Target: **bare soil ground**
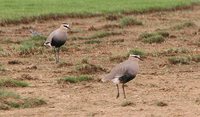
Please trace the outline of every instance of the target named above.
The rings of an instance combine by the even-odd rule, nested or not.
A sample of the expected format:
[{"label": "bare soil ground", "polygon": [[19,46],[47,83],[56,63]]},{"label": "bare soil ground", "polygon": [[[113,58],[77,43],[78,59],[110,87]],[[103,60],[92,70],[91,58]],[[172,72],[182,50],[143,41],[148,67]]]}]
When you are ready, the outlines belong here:
[{"label": "bare soil ground", "polygon": [[[119,24],[119,20],[109,21],[103,16],[79,19],[77,18],[71,18],[59,20],[38,21],[28,24],[10,25],[0,28],[0,45],[7,54],[0,56],[0,63],[5,67],[6,71],[0,71],[0,77],[8,77],[21,80],[25,73],[32,78],[23,79],[32,85],[24,88],[8,88],[8,90],[14,91],[25,97],[40,97],[47,101],[47,105],[39,107],[22,109],[0,110],[0,117],[23,117],[27,116],[34,117],[64,117],[100,116],[147,117],[196,117],[200,116],[200,63],[196,63],[192,62],[187,65],[171,65],[168,61],[168,56],[164,55],[160,56],[153,56],[149,54],[144,60],[140,62],[140,72],[134,80],[128,83],[126,89],[127,95],[127,99],[123,99],[123,95],[118,99],[115,98],[116,94],[116,87],[112,82],[103,83],[98,80],[106,72],[98,72],[90,74],[95,80],[87,82],[83,82],[74,84],[58,84],[57,80],[65,76],[74,75],[80,75],[81,73],[75,72],[75,67],[83,58],[87,58],[90,63],[102,66],[104,68],[109,70],[119,62],[110,61],[109,57],[120,55],[126,55],[130,49],[138,48],[150,53],[162,52],[171,48],[184,48],[189,50],[188,55],[196,54],[200,54],[200,49],[198,44],[200,37],[199,33],[200,19],[200,6],[196,6],[192,9],[173,11],[166,11],[134,15],[127,15],[143,22],[144,26],[130,26],[122,28],[115,27],[113,28],[103,28],[105,25],[112,24],[110,25]],[[61,52],[60,56],[62,62],[71,63],[71,65],[60,66],[54,63],[54,55],[51,49],[44,47],[42,53],[23,56],[18,53],[14,48],[19,45],[20,41],[24,40],[30,36],[29,28],[33,28],[46,36],[63,22],[70,23],[72,30],[69,34],[69,40]],[[159,29],[167,29],[171,36],[164,42],[160,44],[145,44],[138,40],[139,35],[145,31],[152,32]],[[73,40],[74,37],[89,37],[97,32],[120,32],[120,35],[113,35],[98,39],[102,42],[98,44],[85,44],[85,40]],[[188,21],[193,22],[198,26],[188,27],[178,30],[174,30],[170,28]],[[13,60],[17,60],[21,62],[20,64],[7,64]],[[126,102],[130,102],[134,104],[123,107],[122,104]],[[118,40],[123,38],[125,42],[113,42],[113,40]],[[12,42],[8,41],[10,38]],[[163,107],[162,103],[165,103]]]}]

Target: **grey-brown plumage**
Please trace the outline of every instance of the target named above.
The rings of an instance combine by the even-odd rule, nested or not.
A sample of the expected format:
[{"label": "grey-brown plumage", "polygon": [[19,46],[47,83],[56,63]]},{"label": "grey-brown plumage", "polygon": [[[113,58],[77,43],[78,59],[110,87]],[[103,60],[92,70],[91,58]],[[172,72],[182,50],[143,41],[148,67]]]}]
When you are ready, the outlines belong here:
[{"label": "grey-brown plumage", "polygon": [[64,23],[62,24],[61,24],[60,28],[57,29],[52,32],[48,37],[44,44],[46,46],[54,47],[55,56],[56,60],[56,63],[60,62],[59,61],[59,55],[60,47],[65,44],[65,43],[67,40],[67,29],[70,29],[68,24]]},{"label": "grey-brown plumage", "polygon": [[116,84],[117,88],[117,96],[116,98],[120,97],[119,96],[119,88],[118,84],[122,83],[123,95],[124,93],[124,98],[126,98],[124,87],[124,84],[135,78],[139,70],[139,68],[138,61],[140,60],[140,56],[138,55],[130,55],[130,57],[125,61],[117,65],[113,68],[109,74],[108,74],[103,78],[102,79],[103,82],[111,80],[112,82]]}]

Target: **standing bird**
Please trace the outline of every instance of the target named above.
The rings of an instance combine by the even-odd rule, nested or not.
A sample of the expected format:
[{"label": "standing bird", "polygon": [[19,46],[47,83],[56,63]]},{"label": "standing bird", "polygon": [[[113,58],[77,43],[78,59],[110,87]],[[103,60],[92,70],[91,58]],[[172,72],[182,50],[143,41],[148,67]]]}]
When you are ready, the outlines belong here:
[{"label": "standing bird", "polygon": [[119,88],[118,84],[122,83],[123,95],[124,93],[124,98],[126,98],[126,96],[124,88],[124,84],[135,78],[137,73],[138,73],[139,69],[138,61],[141,60],[140,56],[138,55],[130,55],[128,59],[128,60],[125,61],[117,65],[113,68],[109,74],[108,74],[103,78],[102,79],[103,82],[110,80],[115,84],[116,84],[117,88],[117,96],[116,98],[120,97],[119,96]]},{"label": "standing bird", "polygon": [[60,47],[65,44],[65,43],[67,39],[67,29],[71,29],[69,28],[69,24],[65,23],[64,23],[62,24],[61,24],[60,28],[59,28],[55,30],[51,33],[50,34],[44,44],[45,46],[54,47],[55,56],[56,60],[56,63],[60,62],[59,61],[59,55]]}]

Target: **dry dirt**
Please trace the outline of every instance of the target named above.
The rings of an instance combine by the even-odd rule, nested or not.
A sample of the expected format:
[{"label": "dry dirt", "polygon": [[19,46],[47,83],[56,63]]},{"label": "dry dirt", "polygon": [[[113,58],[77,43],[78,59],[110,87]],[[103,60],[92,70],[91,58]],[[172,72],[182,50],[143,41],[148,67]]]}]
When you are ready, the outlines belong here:
[{"label": "dry dirt", "polygon": [[[32,85],[24,88],[8,88],[8,90],[14,91],[25,97],[40,97],[47,101],[47,105],[39,107],[22,109],[0,110],[0,117],[24,117],[28,116],[33,117],[61,117],[74,116],[78,117],[87,116],[105,116],[109,117],[113,116],[134,117],[200,117],[200,112],[200,63],[191,62],[189,65],[172,65],[168,63],[167,56],[149,56],[140,62],[140,72],[134,80],[128,83],[126,89],[127,95],[127,99],[123,99],[123,95],[118,99],[116,99],[116,87],[112,82],[104,83],[98,81],[102,75],[107,74],[104,72],[98,72],[90,75],[96,80],[74,84],[58,84],[57,80],[65,76],[74,75],[79,75],[80,73],[74,71],[75,67],[83,58],[87,58],[90,63],[99,65],[106,69],[110,70],[117,62],[110,61],[109,57],[120,55],[125,55],[131,48],[139,48],[149,53],[162,52],[170,48],[186,48],[191,52],[187,54],[200,54],[200,51],[197,43],[200,38],[199,32],[200,20],[200,6],[196,6],[192,9],[173,11],[166,11],[142,14],[127,15],[142,21],[145,25],[141,26],[132,26],[121,28],[116,27],[107,29],[101,27],[108,24],[118,24],[120,20],[114,21],[107,21],[104,16],[80,19],[76,18],[71,18],[59,20],[38,21],[28,24],[10,25],[0,28],[0,45],[8,55],[0,57],[0,62],[7,70],[0,72],[1,77],[21,78],[25,73],[32,77],[26,81]],[[54,56],[50,48],[43,48],[44,53],[24,56],[20,55],[14,48],[23,40],[31,36],[28,28],[32,28],[46,36],[63,22],[70,23],[72,30],[69,34],[69,40],[66,44],[60,55],[62,61],[70,64],[59,68],[52,59]],[[138,40],[138,36],[145,31],[150,32],[158,29],[168,29],[170,36],[166,41],[160,44],[145,44]],[[73,37],[86,37],[101,31],[120,32],[123,34],[105,37],[98,40],[103,41],[99,44],[84,44],[84,40],[72,40]],[[178,30],[173,30],[169,28],[188,21],[194,22],[197,26],[193,27],[188,27]],[[122,104],[128,101],[134,104],[122,108]],[[20,64],[7,64],[13,60],[17,60],[21,62]],[[112,40],[117,40],[122,38],[125,41],[113,44]],[[158,102],[164,102],[168,106],[159,106]],[[6,40],[11,38],[12,42]],[[121,95],[122,93],[120,88]]]}]

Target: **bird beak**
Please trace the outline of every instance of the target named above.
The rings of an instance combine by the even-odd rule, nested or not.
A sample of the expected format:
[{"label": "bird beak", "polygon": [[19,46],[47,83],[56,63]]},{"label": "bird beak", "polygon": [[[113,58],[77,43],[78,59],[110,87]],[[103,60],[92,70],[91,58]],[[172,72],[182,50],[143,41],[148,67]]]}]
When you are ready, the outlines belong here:
[{"label": "bird beak", "polygon": [[139,58],[139,60],[144,61],[142,58]]},{"label": "bird beak", "polygon": [[44,46],[49,47],[47,46],[51,47],[51,44],[49,43],[44,43]]}]

